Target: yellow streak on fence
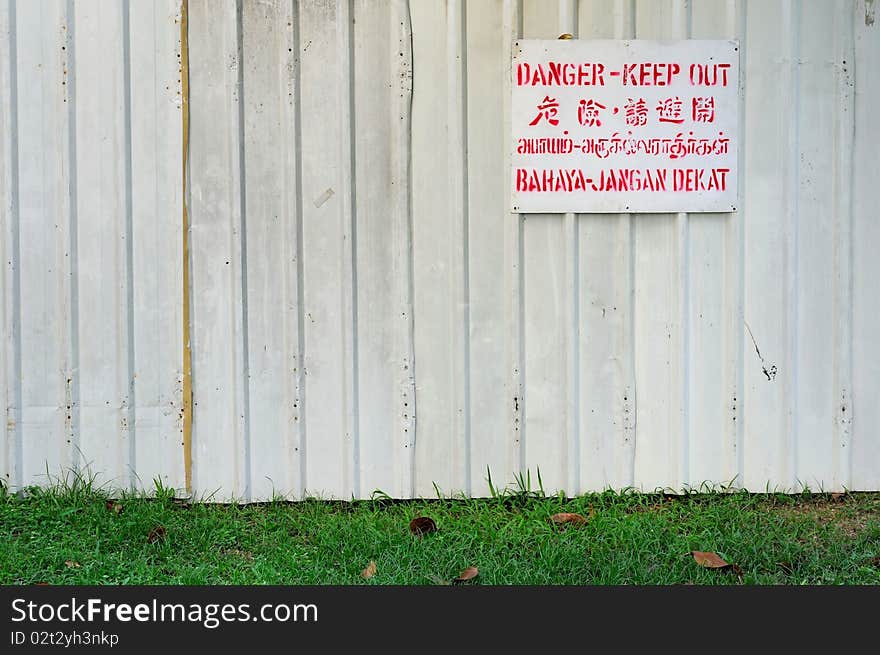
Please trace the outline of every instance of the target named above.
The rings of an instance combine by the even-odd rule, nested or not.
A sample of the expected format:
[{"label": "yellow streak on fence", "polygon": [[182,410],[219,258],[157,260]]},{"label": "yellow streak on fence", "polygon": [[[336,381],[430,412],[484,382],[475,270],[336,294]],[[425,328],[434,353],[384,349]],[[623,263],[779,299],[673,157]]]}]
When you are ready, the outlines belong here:
[{"label": "yellow streak on fence", "polygon": [[180,25],[182,120],[182,192],[183,250],[182,254],[183,302],[182,314],[183,320],[183,394],[182,402],[183,420],[183,447],[185,482],[187,493],[192,493],[192,359],[190,336],[190,285],[187,195],[187,173],[189,130],[189,91],[188,68],[188,0],[181,0]]}]

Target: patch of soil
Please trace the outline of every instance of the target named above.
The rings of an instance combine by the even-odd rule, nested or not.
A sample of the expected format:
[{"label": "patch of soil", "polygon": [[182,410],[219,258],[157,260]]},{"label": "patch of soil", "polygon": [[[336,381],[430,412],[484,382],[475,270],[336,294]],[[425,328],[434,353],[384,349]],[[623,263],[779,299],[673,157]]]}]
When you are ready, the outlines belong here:
[{"label": "patch of soil", "polygon": [[880,511],[869,509],[853,508],[832,500],[819,500],[795,504],[788,508],[777,510],[782,516],[789,518],[811,518],[820,526],[834,525],[849,538],[857,538],[866,528],[870,521],[880,519]]}]

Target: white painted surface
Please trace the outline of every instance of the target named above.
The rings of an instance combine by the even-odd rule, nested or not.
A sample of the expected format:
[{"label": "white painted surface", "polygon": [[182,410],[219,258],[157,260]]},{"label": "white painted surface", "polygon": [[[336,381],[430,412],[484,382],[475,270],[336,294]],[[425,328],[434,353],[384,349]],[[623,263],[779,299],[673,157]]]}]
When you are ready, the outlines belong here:
[{"label": "white painted surface", "polygon": [[2,478],[13,486],[44,483],[76,467],[99,475],[98,483],[151,488],[154,476],[171,486],[184,486],[180,413],[182,354],[180,48],[177,0],[103,0],[96,2],[3,0],[0,4],[0,220],[4,269],[2,276],[3,369],[0,386],[5,410]]},{"label": "white painted surface", "polygon": [[[873,64],[880,59],[880,23],[868,24],[865,1],[616,0],[228,1],[190,0],[191,127],[190,180],[195,494],[219,499],[309,495],[369,497],[376,488],[399,497],[456,492],[485,496],[487,468],[495,485],[510,484],[518,472],[540,473],[545,490],[680,487],[729,482],[752,489],[880,489],[880,367],[875,154],[880,138],[874,114],[880,95]],[[181,430],[181,148],[178,2],[1,1],[0,6],[0,286],[0,388],[7,407],[0,473],[13,486],[44,482],[63,467],[93,465],[114,485],[184,484]],[[738,40],[741,50],[738,212],[691,214],[510,214],[510,53],[517,39],[554,39],[565,31],[581,39]]]}]

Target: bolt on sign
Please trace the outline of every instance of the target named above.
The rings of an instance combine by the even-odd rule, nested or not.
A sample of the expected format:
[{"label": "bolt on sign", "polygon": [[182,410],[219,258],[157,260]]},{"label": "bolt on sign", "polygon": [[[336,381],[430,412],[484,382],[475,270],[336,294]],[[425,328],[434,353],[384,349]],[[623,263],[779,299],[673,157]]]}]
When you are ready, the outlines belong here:
[{"label": "bolt on sign", "polygon": [[739,71],[739,42],[726,40],[689,40],[676,42],[604,40],[519,40],[514,43],[512,62],[512,211],[517,213],[728,212],[736,210]]}]

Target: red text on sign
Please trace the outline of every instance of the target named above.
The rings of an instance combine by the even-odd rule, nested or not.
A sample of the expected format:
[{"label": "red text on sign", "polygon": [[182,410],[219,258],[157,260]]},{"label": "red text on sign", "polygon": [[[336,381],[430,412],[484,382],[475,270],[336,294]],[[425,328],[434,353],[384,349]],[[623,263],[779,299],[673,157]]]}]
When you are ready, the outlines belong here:
[{"label": "red text on sign", "polygon": [[653,63],[648,62],[636,64],[623,64],[623,85],[638,86],[668,86],[672,81],[673,77],[680,72],[680,66],[676,63]]},{"label": "red text on sign", "polygon": [[731,171],[727,168],[697,169],[691,168],[689,169],[677,169],[673,171],[673,190],[689,192],[692,191],[726,191],[727,183],[726,175]]},{"label": "red text on sign", "polygon": [[582,63],[578,64],[554,62],[548,62],[546,66],[541,64],[531,64],[524,62],[517,65],[517,86],[604,86],[605,82],[603,75],[606,66],[600,63]]},{"label": "red text on sign", "polygon": [[716,168],[704,169],[696,168],[680,169],[658,168],[615,168],[601,169],[590,176],[580,168],[534,169],[517,168],[515,176],[516,191],[528,193],[567,192],[585,192],[589,190],[596,192],[669,192],[669,182],[671,177],[671,191],[676,192],[693,192],[726,191],[730,168]]},{"label": "red text on sign", "polygon": [[728,78],[727,73],[731,65],[728,63],[719,63],[717,64],[691,64],[689,68],[689,77],[691,85],[696,86],[728,86]]}]

